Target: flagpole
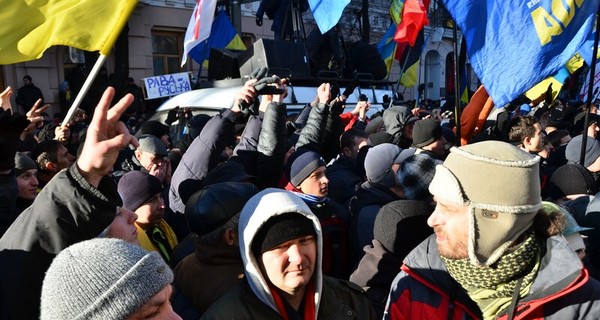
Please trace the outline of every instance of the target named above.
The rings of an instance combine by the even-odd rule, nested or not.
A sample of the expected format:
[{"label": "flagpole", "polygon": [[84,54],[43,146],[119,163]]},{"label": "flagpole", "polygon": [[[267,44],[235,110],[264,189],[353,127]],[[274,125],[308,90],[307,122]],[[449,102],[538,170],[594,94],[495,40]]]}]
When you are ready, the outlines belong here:
[{"label": "flagpole", "polygon": [[81,89],[78,93],[73,103],[69,109],[62,123],[63,126],[68,125],[74,116],[76,111],[84,98],[96,77],[107,58],[107,55],[100,54],[93,67],[90,73],[87,77]]},{"label": "flagpole", "polygon": [[584,123],[583,137],[582,142],[580,154],[580,165],[584,165],[585,161],[586,148],[587,142],[587,130],[589,121],[589,117],[593,95],[593,89],[594,81],[591,80],[595,77],[595,72],[597,59],[598,47],[600,30],[600,5],[596,12],[596,31],[594,39],[593,52],[592,60],[590,68],[590,78],[588,90],[588,95],[586,105],[587,106],[586,111]]},{"label": "flagpole", "polygon": [[460,88],[459,89],[460,83],[458,68],[459,53],[458,52],[458,38],[457,25],[455,21],[453,24],[453,36],[454,64],[455,98],[455,113],[454,111],[455,116],[456,134],[457,141],[461,142],[461,136],[460,113],[460,104],[459,106],[460,100],[459,94]]},{"label": "flagpole", "polygon": [[[394,92],[395,93],[398,91],[402,77],[405,72],[404,69],[405,71],[406,66],[412,50],[413,48],[412,46],[408,46],[408,48],[409,48],[402,66],[400,70],[400,74],[398,79],[397,81],[396,88]],[[397,51],[397,46],[396,49]]]}]

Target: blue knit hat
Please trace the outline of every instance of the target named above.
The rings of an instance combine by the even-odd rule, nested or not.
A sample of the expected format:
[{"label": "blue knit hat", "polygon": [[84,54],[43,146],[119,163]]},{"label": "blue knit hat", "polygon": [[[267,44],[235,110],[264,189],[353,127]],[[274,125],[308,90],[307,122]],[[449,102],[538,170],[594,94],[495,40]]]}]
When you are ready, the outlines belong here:
[{"label": "blue knit hat", "polygon": [[324,159],[316,152],[305,149],[299,149],[290,156],[288,160],[288,175],[289,179],[293,186],[297,187],[314,171],[321,166],[326,166]]}]

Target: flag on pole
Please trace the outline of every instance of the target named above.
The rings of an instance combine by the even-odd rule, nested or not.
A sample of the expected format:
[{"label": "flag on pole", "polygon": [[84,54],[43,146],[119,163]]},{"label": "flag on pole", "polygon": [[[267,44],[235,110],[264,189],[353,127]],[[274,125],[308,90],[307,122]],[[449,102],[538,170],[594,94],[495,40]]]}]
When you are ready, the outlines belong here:
[{"label": "flag on pole", "polygon": [[378,44],[377,48],[380,54],[386,65],[387,71],[389,75],[395,55],[396,47],[396,43],[393,38],[396,30],[396,24],[393,22],[391,22],[390,26],[385,34]]},{"label": "flag on pole", "polygon": [[0,30],[0,64],[9,64],[38,59],[42,56],[45,50],[54,45],[64,45],[87,51],[99,51],[104,55],[108,55],[112,48],[123,27],[137,4],[137,0],[104,0],[100,2],[93,0],[57,0],[35,1],[14,0],[2,2],[2,10],[0,10],[0,20],[3,26]]},{"label": "flag on pole", "polygon": [[215,12],[216,4],[216,0],[197,0],[196,5],[192,13],[185,36],[184,43],[184,51],[181,66],[184,66],[187,60],[187,56],[192,49],[200,43],[208,38],[210,34]]},{"label": "flag on pole", "polygon": [[318,27],[323,35],[338,23],[345,8],[350,2],[350,0],[308,0],[313,16]]},{"label": "flag on pole", "polygon": [[215,19],[212,24],[210,35],[207,40],[200,43],[189,51],[189,56],[195,61],[200,64],[204,64],[207,68],[207,60],[208,60],[211,48],[223,48],[239,50],[246,50],[246,47],[228,17],[224,10],[220,10],[217,14]]},{"label": "flag on pole", "polygon": [[402,19],[402,15],[405,1],[403,0],[392,0],[389,10],[390,15],[392,19],[396,26],[400,23]]},{"label": "flag on pole", "polygon": [[[577,54],[569,60],[566,65],[561,68],[556,74],[545,79],[526,92],[525,94],[529,99],[534,100],[539,97],[543,94],[545,94],[549,85],[552,84],[552,100],[556,99],[566,80],[569,76],[582,67],[584,63],[584,59],[578,54]],[[587,87],[585,87],[585,91],[587,92]]]},{"label": "flag on pole", "polygon": [[400,82],[404,87],[414,87],[417,83],[417,73],[420,62],[420,57],[424,47],[425,42],[423,29],[418,34],[414,46],[410,46],[406,43],[400,43],[397,47],[396,55],[402,57],[398,60],[402,68],[402,72]]},{"label": "flag on pole", "polygon": [[408,42],[410,46],[414,46],[415,42],[420,31],[422,30],[423,26],[429,24],[426,11],[429,5],[429,0],[405,0],[402,13],[402,19],[398,25],[394,40],[397,42]]},{"label": "flag on pole", "polygon": [[456,22],[467,41],[467,52],[473,69],[489,93],[497,107],[502,107],[522,94],[540,81],[560,70],[570,58],[574,56],[591,33],[600,0],[574,1],[558,1],[550,0],[528,1],[484,0],[474,1],[452,0],[441,0]]}]

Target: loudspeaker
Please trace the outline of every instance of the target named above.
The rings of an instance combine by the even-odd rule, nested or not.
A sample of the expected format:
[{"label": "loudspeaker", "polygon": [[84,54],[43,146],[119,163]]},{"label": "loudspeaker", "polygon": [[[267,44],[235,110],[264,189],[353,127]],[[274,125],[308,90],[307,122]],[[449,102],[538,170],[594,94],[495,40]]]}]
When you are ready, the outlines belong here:
[{"label": "loudspeaker", "polygon": [[245,51],[225,49],[221,49],[211,48],[210,51],[209,60],[208,75],[207,73],[208,80],[219,80],[229,78],[240,78],[239,63],[239,55]]},{"label": "loudspeaker", "polygon": [[239,59],[240,65],[239,72],[242,77],[251,74],[256,68],[267,67],[269,70],[269,74],[276,74],[281,77],[310,77],[310,70],[306,50],[303,43],[265,39],[260,39],[254,43],[252,48],[250,48],[240,55]]}]

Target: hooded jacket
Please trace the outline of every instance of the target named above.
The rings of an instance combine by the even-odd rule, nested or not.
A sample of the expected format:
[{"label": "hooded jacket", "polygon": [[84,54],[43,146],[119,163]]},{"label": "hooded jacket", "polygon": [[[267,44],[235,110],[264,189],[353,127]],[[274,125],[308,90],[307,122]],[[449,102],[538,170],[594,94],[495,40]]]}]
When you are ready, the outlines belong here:
[{"label": "hooded jacket", "polygon": [[[476,304],[469,297],[464,290],[449,274],[439,255],[435,235],[432,235],[411,252],[405,260],[402,270],[394,280],[385,310],[384,319],[482,319],[481,312]],[[539,269],[527,296],[518,301],[514,311],[514,319],[595,319],[600,313],[600,284],[589,277],[578,258],[562,236],[554,236],[546,239],[542,254]],[[500,313],[497,319],[507,319],[507,310]]]},{"label": "hooded jacket", "polygon": [[318,219],[310,210],[303,200],[290,192],[278,189],[266,189],[249,200],[242,211],[239,222],[240,250],[245,269],[246,278],[242,285],[231,291],[211,306],[201,319],[275,319],[282,318],[279,313],[268,283],[260,270],[259,263],[252,253],[252,242],[256,233],[270,218],[281,214],[293,212],[303,215],[312,222],[317,236],[317,251],[314,271],[313,275],[314,287],[315,319],[376,319],[373,309],[361,288],[348,282],[322,276],[322,247],[323,243],[321,227]]}]

